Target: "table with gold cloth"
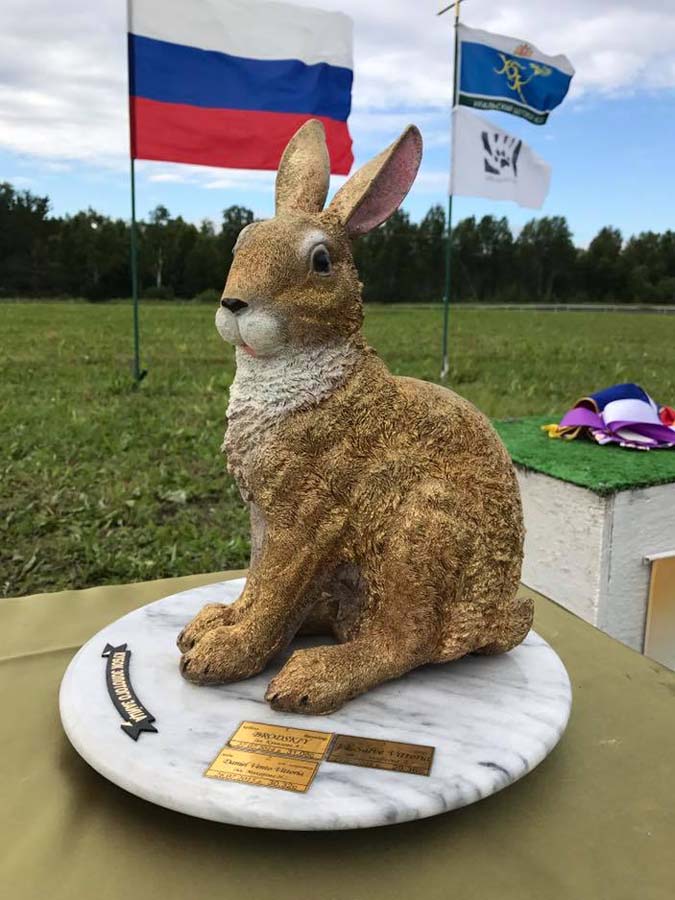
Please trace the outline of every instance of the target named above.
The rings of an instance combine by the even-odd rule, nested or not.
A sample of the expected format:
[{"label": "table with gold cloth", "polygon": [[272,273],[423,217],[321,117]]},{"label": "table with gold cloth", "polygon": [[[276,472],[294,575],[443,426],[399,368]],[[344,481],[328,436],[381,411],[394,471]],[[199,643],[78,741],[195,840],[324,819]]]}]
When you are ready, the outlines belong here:
[{"label": "table with gold cloth", "polygon": [[486,800],[433,818],[359,832],[278,832],[235,827],[194,819],[144,802],[104,780],[75,753],[61,729],[57,694],[63,672],[78,647],[105,625],[143,604],[189,588],[242,575],[231,572],[0,600],[0,897],[57,900],[187,898],[198,900],[440,900],[671,900],[675,892],[675,674],[620,644],[548,600],[536,595],[535,629],[556,649],[569,671],[574,703],[568,729],[552,754],[528,776]]}]

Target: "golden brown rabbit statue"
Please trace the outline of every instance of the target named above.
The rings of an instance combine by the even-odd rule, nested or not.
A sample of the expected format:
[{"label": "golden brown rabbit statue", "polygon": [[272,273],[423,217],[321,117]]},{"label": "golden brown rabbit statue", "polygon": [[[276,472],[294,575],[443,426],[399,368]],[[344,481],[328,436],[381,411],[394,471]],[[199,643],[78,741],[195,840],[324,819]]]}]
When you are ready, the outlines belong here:
[{"label": "golden brown rabbit statue", "polygon": [[412,378],[394,377],[363,338],[361,289],[349,241],[381,224],[398,208],[414,181],[422,155],[421,135],[414,126],[348,180],[323,212],[329,184],[329,161],[322,123],[311,119],[299,129],[284,152],[277,175],[275,218],[247,225],[240,234],[216,319],[219,334],[236,348],[236,376],[231,388],[224,451],[252,517],[251,569],[242,595],[231,605],[207,604],[178,636],[183,677],[198,684],[234,682],[258,674],[299,632],[331,634],[337,642],[296,651],[268,686],[266,697],[274,709],[309,714],[330,713],[352,698],[424,664],[449,662],[470,653],[505,653],[524,639],[532,623],[532,601],[516,597],[522,559],[523,527],[519,492],[509,455],[484,415],[452,391]]}]

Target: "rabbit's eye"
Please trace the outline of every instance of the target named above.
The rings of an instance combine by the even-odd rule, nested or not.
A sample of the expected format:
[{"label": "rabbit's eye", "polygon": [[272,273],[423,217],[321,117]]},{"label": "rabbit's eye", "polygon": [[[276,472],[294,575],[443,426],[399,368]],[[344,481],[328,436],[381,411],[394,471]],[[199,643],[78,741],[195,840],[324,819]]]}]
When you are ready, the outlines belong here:
[{"label": "rabbit's eye", "polygon": [[311,257],[311,267],[313,272],[322,275],[329,275],[331,272],[331,263],[330,256],[327,249],[324,245],[319,245],[313,249]]}]

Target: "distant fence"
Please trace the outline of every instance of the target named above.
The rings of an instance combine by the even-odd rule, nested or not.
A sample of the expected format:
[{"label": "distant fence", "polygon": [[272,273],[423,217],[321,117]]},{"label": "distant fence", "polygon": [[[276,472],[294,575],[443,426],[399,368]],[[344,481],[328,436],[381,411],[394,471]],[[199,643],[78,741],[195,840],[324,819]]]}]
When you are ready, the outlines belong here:
[{"label": "distant fence", "polygon": [[655,314],[675,314],[675,305],[656,305],[622,304],[611,305],[595,303],[583,304],[542,304],[538,303],[516,304],[458,303],[454,305],[474,309],[489,309],[550,311],[555,312],[587,312],[591,311],[600,312],[650,313]]},{"label": "distant fence", "polygon": [[[612,305],[596,303],[580,304],[552,304],[532,303],[510,304],[467,302],[454,302],[450,305],[454,309],[491,310],[532,311],[559,312],[609,312],[642,313],[675,315],[675,304],[669,305],[618,304]],[[443,305],[439,303],[391,302],[383,303],[372,301],[365,306],[372,306],[385,307],[392,310],[399,309],[441,309]]]}]

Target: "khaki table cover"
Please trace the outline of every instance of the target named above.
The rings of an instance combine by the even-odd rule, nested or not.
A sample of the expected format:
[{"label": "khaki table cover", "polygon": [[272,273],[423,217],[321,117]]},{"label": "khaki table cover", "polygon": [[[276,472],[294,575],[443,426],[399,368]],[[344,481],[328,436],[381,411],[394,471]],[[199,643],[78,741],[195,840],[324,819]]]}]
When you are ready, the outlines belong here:
[{"label": "khaki table cover", "polygon": [[60,679],[75,650],[99,629],[134,608],[178,591],[242,573],[218,574],[0,600],[0,757],[0,897],[9,899],[170,898],[265,900],[412,900],[416,898],[480,898],[486,900],[666,900],[675,897],[674,769],[675,765],[675,674],[631,651],[549,601],[538,597],[535,627],[557,650],[569,670],[575,696],[570,724],[560,744],[541,765],[521,781],[474,805],[429,819],[364,831],[309,833],[262,831],[198,820],[154,806],[119,789],[92,770],[71,747],[60,726],[57,701]]}]

